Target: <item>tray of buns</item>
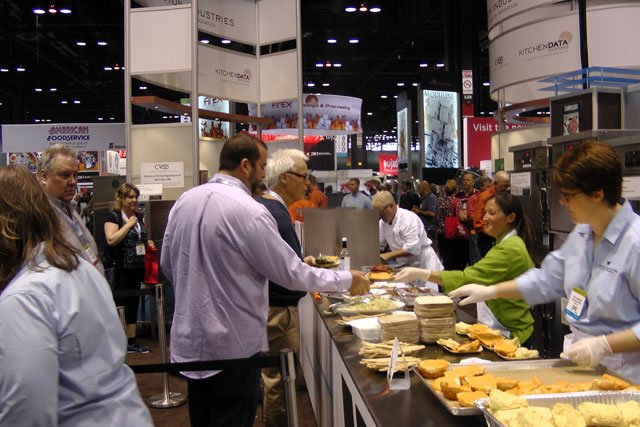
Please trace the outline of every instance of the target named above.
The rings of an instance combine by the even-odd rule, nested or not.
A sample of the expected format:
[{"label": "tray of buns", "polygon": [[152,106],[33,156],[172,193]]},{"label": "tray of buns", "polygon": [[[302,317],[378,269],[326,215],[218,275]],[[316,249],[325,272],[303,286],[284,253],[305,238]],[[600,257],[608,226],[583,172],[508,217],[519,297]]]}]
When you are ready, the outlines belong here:
[{"label": "tray of buns", "polygon": [[504,393],[491,393],[490,397],[477,400],[473,403],[482,411],[489,427],[507,427],[511,425],[540,425],[560,427],[576,427],[588,425],[605,426],[637,426],[640,420],[640,391],[631,391],[592,391],[569,394],[556,394],[529,396],[522,398],[515,396],[508,396]]},{"label": "tray of buns", "polygon": [[453,415],[473,415],[480,414],[482,410],[472,405],[475,400],[487,397],[493,389],[505,391],[512,395],[525,396],[555,393],[571,393],[602,390],[624,390],[633,384],[601,366],[595,369],[580,367],[567,360],[559,359],[549,359],[471,364],[451,364],[441,359],[426,359],[413,369],[426,386]]}]

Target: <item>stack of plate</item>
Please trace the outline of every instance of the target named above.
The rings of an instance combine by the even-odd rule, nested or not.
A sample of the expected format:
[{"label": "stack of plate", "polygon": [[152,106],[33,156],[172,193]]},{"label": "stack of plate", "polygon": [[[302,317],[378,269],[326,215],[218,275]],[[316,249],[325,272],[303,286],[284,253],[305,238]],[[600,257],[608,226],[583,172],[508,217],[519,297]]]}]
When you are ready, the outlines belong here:
[{"label": "stack of plate", "polygon": [[439,339],[444,339],[453,337],[455,333],[455,324],[454,303],[449,297],[442,295],[434,296],[420,296],[415,299],[414,310],[419,319],[421,341],[427,343],[435,342]]},{"label": "stack of plate", "polygon": [[360,338],[365,341],[372,342],[378,342],[380,339],[380,327],[378,323],[378,319],[374,317],[366,317],[362,318],[353,320],[346,322],[346,324],[351,326],[354,334]]},{"label": "stack of plate", "polygon": [[418,343],[420,340],[420,334],[418,320],[414,313],[400,313],[379,317],[378,320],[381,330],[381,341],[393,340],[396,336],[399,341],[407,343]]}]

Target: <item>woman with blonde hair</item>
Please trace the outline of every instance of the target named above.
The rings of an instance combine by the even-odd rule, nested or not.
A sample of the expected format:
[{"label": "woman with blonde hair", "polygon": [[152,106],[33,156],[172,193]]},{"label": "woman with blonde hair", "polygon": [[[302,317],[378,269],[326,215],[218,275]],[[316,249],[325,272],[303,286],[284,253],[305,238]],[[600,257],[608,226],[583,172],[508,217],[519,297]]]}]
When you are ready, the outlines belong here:
[{"label": "woman with blonde hair", "polygon": [[[144,258],[146,246],[155,247],[152,241],[147,238],[147,230],[143,221],[143,215],[138,212],[138,199],[140,192],[136,186],[125,182],[116,190],[114,207],[105,220],[104,231],[107,244],[114,249],[114,264],[113,268],[115,292],[122,290],[139,290],[144,277]],[[137,321],[139,295],[131,297],[115,297],[116,305],[125,307],[126,332],[128,340],[128,352],[149,353],[149,349],[135,341]]]},{"label": "woman with blonde hair", "polygon": [[93,265],[81,258],[71,244],[64,239],[63,227],[37,179],[23,166],[13,165],[0,169],[0,403],[0,425],[93,426],[118,426],[123,425],[152,426],[152,420],[140,397],[133,373],[124,362],[125,338],[107,282]]}]

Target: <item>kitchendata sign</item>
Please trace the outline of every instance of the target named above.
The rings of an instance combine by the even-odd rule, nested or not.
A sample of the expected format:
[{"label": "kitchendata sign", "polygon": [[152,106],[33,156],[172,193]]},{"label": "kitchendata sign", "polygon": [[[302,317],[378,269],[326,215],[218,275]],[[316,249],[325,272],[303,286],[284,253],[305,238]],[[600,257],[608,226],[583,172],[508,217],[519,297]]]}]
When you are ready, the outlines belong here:
[{"label": "kitchendata sign", "polygon": [[539,22],[504,33],[490,43],[489,54],[492,92],[517,83],[540,79],[547,76],[579,69],[581,65],[580,58],[579,26],[577,13]]}]

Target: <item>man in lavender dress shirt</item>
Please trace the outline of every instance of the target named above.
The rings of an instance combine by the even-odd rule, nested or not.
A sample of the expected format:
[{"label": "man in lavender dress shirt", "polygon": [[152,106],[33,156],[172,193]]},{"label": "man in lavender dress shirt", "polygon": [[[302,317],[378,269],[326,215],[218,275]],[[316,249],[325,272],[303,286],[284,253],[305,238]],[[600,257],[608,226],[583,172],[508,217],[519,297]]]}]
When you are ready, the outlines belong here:
[{"label": "man in lavender dress shirt", "polygon": [[[220,171],[208,182],[184,193],[170,212],[163,243],[161,267],[174,286],[175,308],[171,334],[171,361],[178,362],[248,358],[268,349],[266,329],[268,308],[268,279],[291,289],[328,291],[349,290],[354,294],[369,292],[369,281],[358,271],[333,271],[307,266],[280,236],[272,215],[251,196],[265,175],[264,169],[267,156],[266,144],[244,133],[227,140],[220,155]],[[190,419],[192,426],[252,426],[260,394],[260,369],[237,370],[185,372],[188,382]]]}]

